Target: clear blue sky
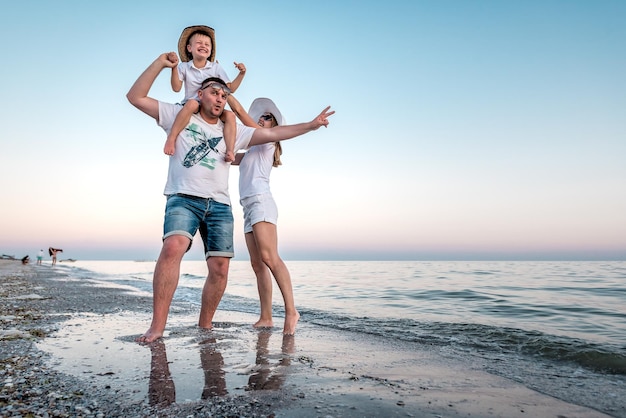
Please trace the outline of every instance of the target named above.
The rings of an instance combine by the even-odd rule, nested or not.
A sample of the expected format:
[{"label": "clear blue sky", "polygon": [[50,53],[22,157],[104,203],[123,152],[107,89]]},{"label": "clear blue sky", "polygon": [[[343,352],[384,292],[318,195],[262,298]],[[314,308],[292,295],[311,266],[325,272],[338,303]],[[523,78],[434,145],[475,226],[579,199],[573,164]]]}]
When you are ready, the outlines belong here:
[{"label": "clear blue sky", "polygon": [[[3,195],[0,216],[0,253],[22,256],[53,245],[64,249],[64,257],[82,259],[156,259],[160,246],[167,158],[162,151],[165,133],[148,117],[131,106],[124,96],[134,81],[159,53],[175,50],[182,28],[196,23],[215,27],[217,59],[234,78],[233,61],[244,62],[249,70],[236,96],[246,107],[259,95],[273,98],[289,122],[309,121],[328,104],[336,110],[329,127],[284,144],[284,165],[273,171],[272,186],[279,208],[280,252],[288,259],[626,259],[626,2],[621,0],[451,1],[262,1],[196,2],[193,10],[176,1],[21,1],[5,7],[0,17],[0,43],[5,59],[0,86],[3,100],[0,167]],[[236,259],[246,258],[237,188],[237,168],[231,169],[231,194],[236,221]],[[150,94],[173,103],[182,97],[169,88],[169,72],[162,73]],[[202,251],[198,241],[186,257],[201,260]]]}]

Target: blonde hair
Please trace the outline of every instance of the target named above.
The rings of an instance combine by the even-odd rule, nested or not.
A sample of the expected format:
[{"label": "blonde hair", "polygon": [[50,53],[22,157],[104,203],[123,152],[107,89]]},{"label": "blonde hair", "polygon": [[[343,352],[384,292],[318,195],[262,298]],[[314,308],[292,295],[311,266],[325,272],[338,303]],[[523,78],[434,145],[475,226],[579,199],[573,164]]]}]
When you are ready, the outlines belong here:
[{"label": "blonde hair", "polygon": [[[281,142],[275,142],[275,147],[273,163],[273,167],[277,167],[282,164],[280,157],[282,154],[282,147],[280,143]],[[272,127],[274,127],[279,126],[275,116],[270,112],[269,113],[272,117]]]},{"label": "blonde hair", "polygon": [[283,164],[281,163],[280,157],[282,154],[282,147],[280,143],[281,142],[275,142],[275,147],[274,156],[273,167],[276,167]]}]

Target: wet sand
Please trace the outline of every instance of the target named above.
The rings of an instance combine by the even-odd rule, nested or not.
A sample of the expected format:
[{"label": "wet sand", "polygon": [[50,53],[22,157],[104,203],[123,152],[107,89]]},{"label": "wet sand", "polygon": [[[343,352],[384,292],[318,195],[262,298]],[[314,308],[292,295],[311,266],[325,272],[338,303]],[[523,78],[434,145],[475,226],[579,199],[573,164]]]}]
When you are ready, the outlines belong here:
[{"label": "wet sand", "polygon": [[[69,414],[82,412],[82,416],[229,416],[323,417],[398,416],[458,417],[605,417],[609,415],[536,392],[516,382],[487,373],[479,365],[446,354],[445,348],[406,343],[392,343],[382,338],[319,327],[301,320],[295,337],[283,337],[279,327],[269,330],[254,330],[251,325],[257,318],[248,314],[219,310],[215,319],[215,330],[199,330],[195,325],[198,315],[197,307],[186,304],[174,304],[164,339],[149,345],[136,344],[133,340],[146,330],[150,321],[151,297],[120,289],[98,286],[92,282],[66,277],[50,266],[22,265],[18,262],[0,261],[0,294],[2,298],[0,346],[0,366],[5,384],[0,399],[0,416],[8,407],[26,408],[24,384],[34,386],[27,398],[40,409],[45,408],[53,416],[54,407]],[[46,379],[38,378],[44,372]]]}]

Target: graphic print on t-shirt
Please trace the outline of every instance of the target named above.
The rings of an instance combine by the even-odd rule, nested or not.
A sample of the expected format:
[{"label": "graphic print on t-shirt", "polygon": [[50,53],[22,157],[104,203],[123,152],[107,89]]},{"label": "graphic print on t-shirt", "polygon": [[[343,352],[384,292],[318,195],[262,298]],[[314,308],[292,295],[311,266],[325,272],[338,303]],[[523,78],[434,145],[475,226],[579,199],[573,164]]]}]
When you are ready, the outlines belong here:
[{"label": "graphic print on t-shirt", "polygon": [[191,123],[185,130],[185,135],[195,143],[186,155],[183,161],[183,166],[189,168],[199,163],[204,166],[210,169],[214,169],[216,159],[207,157],[210,151],[214,151],[217,155],[220,152],[215,148],[222,139],[222,137],[218,137],[210,138],[196,123]]}]

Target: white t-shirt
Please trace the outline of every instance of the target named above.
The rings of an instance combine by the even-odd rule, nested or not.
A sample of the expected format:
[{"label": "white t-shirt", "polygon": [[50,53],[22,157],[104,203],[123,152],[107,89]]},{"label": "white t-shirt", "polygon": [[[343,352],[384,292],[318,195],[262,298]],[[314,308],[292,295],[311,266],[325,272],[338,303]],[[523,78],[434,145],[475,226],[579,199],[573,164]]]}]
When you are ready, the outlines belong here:
[{"label": "white t-shirt", "polygon": [[270,143],[252,146],[246,153],[240,163],[239,168],[240,172],[239,183],[239,189],[240,199],[256,195],[270,192],[270,176],[273,166],[274,154],[276,146],[274,142]]},{"label": "white t-shirt", "polygon": [[184,101],[188,100],[196,97],[197,93],[200,88],[203,81],[209,77],[219,77],[226,83],[230,83],[231,81],[223,68],[219,63],[207,61],[206,67],[198,68],[193,65],[193,61],[179,63],[178,68],[178,78],[184,82],[185,92]]},{"label": "white t-shirt", "polygon": [[[217,124],[208,124],[198,114],[193,114],[188,125],[179,135],[176,140],[174,155],[170,156],[167,181],[164,192],[165,196],[178,193],[207,198],[211,198],[221,203],[230,205],[230,198],[228,190],[228,183],[230,164],[224,160],[226,148],[223,138],[223,123],[219,118]],[[169,134],[176,116],[181,109],[181,105],[159,102],[159,117],[158,124]],[[238,124],[234,152],[247,148],[255,128],[248,127]]]}]

